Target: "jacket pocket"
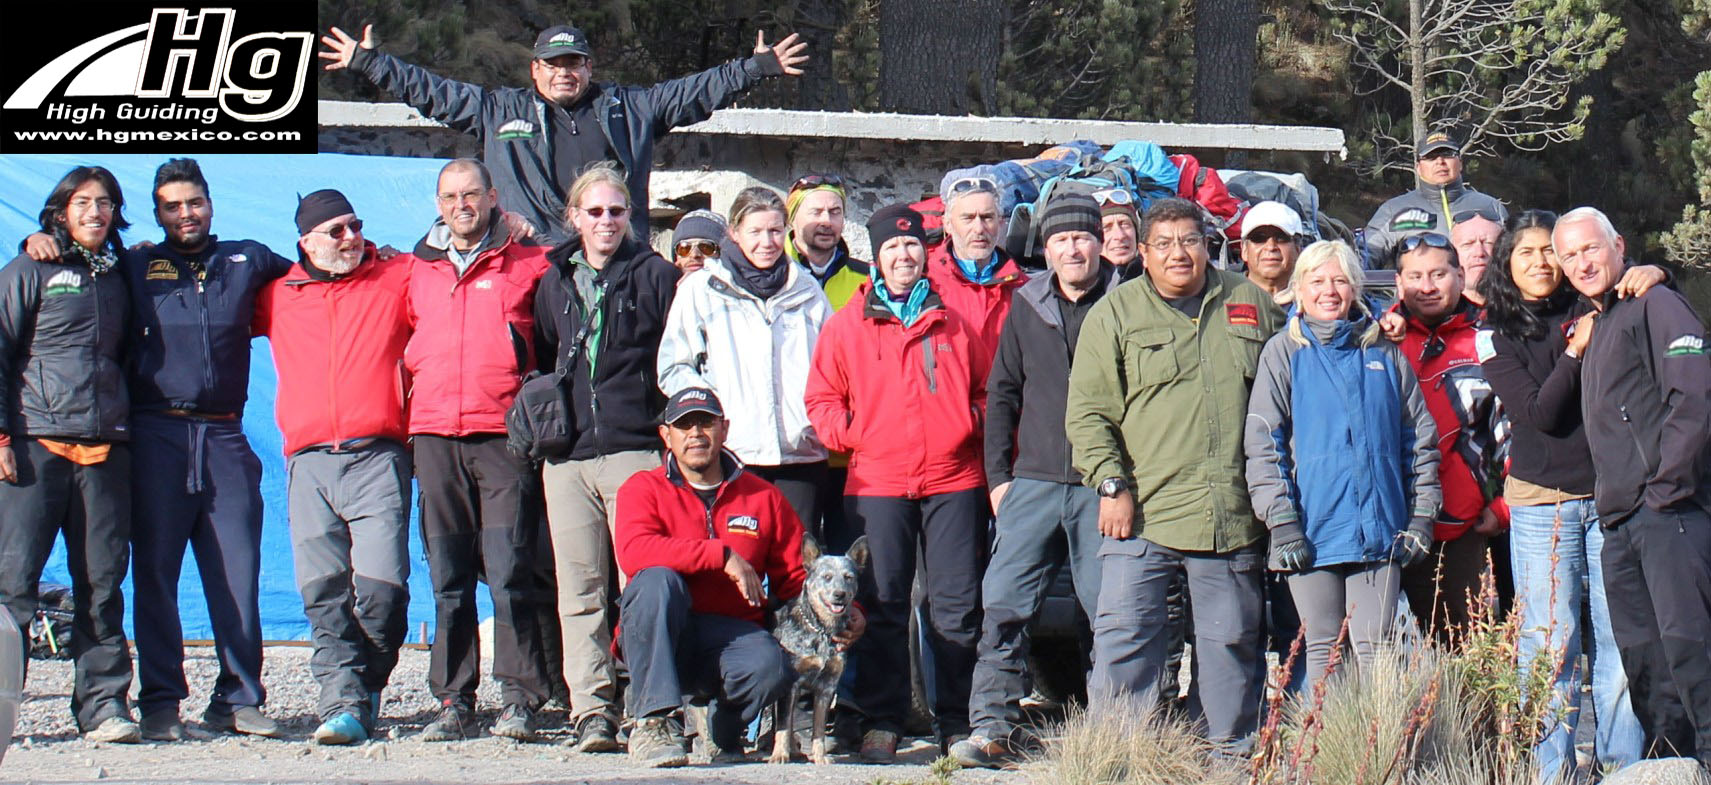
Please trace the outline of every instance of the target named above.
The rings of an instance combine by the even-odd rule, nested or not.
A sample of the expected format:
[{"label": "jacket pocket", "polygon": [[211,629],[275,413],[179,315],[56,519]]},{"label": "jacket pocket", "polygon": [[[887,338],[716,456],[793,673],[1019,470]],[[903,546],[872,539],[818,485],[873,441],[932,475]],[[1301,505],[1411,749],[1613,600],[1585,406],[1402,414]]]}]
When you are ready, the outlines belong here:
[{"label": "jacket pocket", "polygon": [[1132,391],[1155,386],[1169,381],[1177,376],[1179,368],[1173,345],[1174,332],[1167,328],[1156,328],[1137,331],[1124,337],[1123,354],[1125,377]]},{"label": "jacket pocket", "polygon": [[1257,328],[1234,326],[1226,329],[1231,338],[1229,343],[1236,369],[1244,378],[1251,380],[1255,377],[1259,358],[1264,345],[1265,339]]}]

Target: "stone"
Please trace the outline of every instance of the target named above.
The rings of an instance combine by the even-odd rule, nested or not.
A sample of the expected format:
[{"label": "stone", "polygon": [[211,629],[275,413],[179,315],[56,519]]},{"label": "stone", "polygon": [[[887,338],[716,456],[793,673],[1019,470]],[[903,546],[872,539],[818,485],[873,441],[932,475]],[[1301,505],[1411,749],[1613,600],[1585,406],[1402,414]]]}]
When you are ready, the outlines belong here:
[{"label": "stone", "polygon": [[1621,769],[1602,780],[1603,785],[1711,785],[1711,780],[1695,760],[1688,758],[1660,758],[1640,761]]}]

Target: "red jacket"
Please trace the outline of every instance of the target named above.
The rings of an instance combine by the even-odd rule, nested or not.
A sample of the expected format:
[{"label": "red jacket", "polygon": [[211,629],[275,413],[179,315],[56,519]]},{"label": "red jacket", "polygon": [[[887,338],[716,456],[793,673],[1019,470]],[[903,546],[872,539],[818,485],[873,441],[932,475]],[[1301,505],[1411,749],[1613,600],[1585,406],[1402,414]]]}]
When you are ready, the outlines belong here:
[{"label": "red jacket", "polygon": [[646,568],[667,567],[685,577],[692,599],[692,610],[764,623],[764,609],[747,605],[734,582],[723,572],[726,548],[743,557],[767,581],[775,598],[787,600],[799,595],[806,577],[800,555],[804,528],[783,494],[769,482],[745,470],[728,451],[721,456],[726,478],[710,509],[679,473],[675,457],[668,455],[664,466],[631,476],[618,490],[614,528],[616,556],[620,567],[630,578]]},{"label": "red jacket", "polygon": [[851,452],[846,494],[913,498],[985,487],[982,463],[983,429],[982,420],[991,354],[977,351],[978,339],[956,314],[942,305],[935,288],[915,324],[905,328],[868,287],[826,323],[816,346],[805,395],[809,419],[827,449]]},{"label": "red jacket", "polygon": [[275,411],[287,456],[312,446],[377,436],[403,443],[407,437],[405,405],[409,384],[403,360],[411,332],[407,315],[411,264],[402,256],[380,261],[371,242],[361,265],[337,281],[315,280],[299,265],[260,290],[254,307],[253,332],[270,338],[278,378]]},{"label": "red jacket", "polygon": [[1009,255],[1000,250],[1001,261],[991,283],[984,285],[970,282],[961,272],[950,251],[951,243],[948,239],[929,250],[927,262],[928,276],[934,291],[939,295],[947,309],[959,316],[975,335],[983,361],[989,366],[996,352],[1014,292],[1028,280],[1027,275]]},{"label": "red jacket", "polygon": [[410,283],[410,321],[415,330],[405,351],[406,366],[413,378],[409,415],[409,433],[456,437],[506,432],[505,415],[524,377],[535,365],[533,302],[538,282],[548,267],[544,248],[520,245],[505,236],[480,252],[461,277],[442,249],[429,246],[426,237],[414,250]]},{"label": "red jacket", "polygon": [[1438,446],[1441,456],[1439,476],[1443,492],[1443,510],[1435,529],[1436,540],[1444,541],[1458,539],[1489,505],[1498,504],[1499,519],[1508,521],[1500,499],[1502,477],[1494,459],[1496,444],[1494,413],[1495,398],[1481,368],[1476,347],[1477,311],[1467,304],[1433,329],[1409,314],[1399,303],[1394,309],[1406,318],[1406,332],[1400,347],[1416,374],[1439,434]]}]

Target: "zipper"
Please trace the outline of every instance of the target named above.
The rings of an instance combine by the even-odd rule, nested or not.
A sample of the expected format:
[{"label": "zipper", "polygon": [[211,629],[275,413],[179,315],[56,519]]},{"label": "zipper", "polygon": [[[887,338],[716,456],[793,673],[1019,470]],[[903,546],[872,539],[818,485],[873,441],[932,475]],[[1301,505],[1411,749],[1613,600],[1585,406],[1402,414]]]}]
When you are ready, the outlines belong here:
[{"label": "zipper", "polygon": [[[94,304],[94,330],[92,346],[92,360],[91,367],[98,369],[100,361],[101,315],[101,277],[91,269],[90,274],[94,290],[92,299]],[[94,416],[92,433],[98,438],[103,437],[102,428],[103,421],[98,371],[92,380],[93,388],[91,397]],[[38,362],[38,371],[42,376],[42,385],[44,403],[46,399],[45,371]],[[125,383],[121,377],[120,384]]]},{"label": "zipper", "polygon": [[937,389],[936,380],[936,361],[933,350],[933,336],[929,333],[922,339],[923,353],[923,365],[929,393],[936,393]]},{"label": "zipper", "polygon": [[1625,405],[1619,405],[1618,409],[1638,455],[1641,459],[1648,474],[1652,471],[1652,464],[1644,449],[1638,435],[1634,430],[1634,423]]},{"label": "zipper", "polygon": [[214,376],[214,364],[212,360],[211,345],[211,330],[208,318],[204,282],[198,278],[196,285],[198,315],[202,330],[204,362],[204,379],[205,389],[199,399],[209,394],[213,391],[215,383]]},{"label": "zipper", "polygon": [[332,425],[333,441],[336,444],[342,443],[343,439],[338,420],[338,389],[336,375],[336,355],[339,345],[337,334],[336,299],[333,295],[332,287],[323,287],[323,295],[326,301],[328,318],[329,348],[327,371],[329,401]]}]

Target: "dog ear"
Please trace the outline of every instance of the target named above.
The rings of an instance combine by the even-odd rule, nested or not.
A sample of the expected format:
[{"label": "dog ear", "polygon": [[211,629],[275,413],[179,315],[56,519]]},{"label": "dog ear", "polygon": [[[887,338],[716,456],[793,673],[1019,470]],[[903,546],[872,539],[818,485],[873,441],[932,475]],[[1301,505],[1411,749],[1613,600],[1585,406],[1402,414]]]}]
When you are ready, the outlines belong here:
[{"label": "dog ear", "polygon": [[859,573],[867,568],[870,556],[869,546],[865,535],[857,538],[850,547],[846,555],[856,566]]},{"label": "dog ear", "polygon": [[818,542],[811,534],[804,532],[802,540],[800,553],[802,562],[805,567],[812,565],[813,562],[818,559],[822,552]]}]

